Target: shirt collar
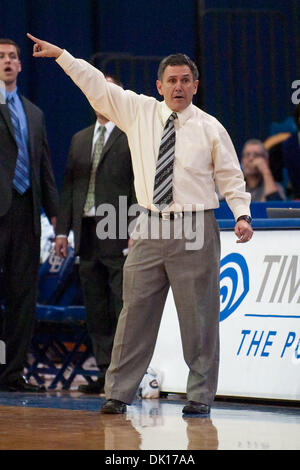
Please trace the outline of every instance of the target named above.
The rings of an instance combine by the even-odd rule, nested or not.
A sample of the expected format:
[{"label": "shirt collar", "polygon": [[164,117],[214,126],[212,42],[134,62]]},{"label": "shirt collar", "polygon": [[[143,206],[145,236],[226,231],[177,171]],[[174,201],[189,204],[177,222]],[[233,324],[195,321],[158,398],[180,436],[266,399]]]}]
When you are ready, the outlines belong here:
[{"label": "shirt collar", "polygon": [[[179,112],[176,113],[178,118],[179,126],[183,125],[187,120],[187,119],[191,117],[193,112],[193,105],[191,102],[190,105],[186,107],[183,111]],[[166,123],[173,111],[168,107],[165,101],[164,101],[162,102],[161,103],[161,116],[164,127]]]},{"label": "shirt collar", "polygon": [[18,97],[18,91],[17,87],[11,92],[6,91],[6,101],[8,97],[14,97],[14,98]]},{"label": "shirt collar", "polygon": [[[106,128],[106,134],[110,135],[115,125],[113,122],[109,121],[102,127],[104,127]],[[96,121],[94,131],[94,136],[97,133],[99,128],[102,126],[97,119]]]}]

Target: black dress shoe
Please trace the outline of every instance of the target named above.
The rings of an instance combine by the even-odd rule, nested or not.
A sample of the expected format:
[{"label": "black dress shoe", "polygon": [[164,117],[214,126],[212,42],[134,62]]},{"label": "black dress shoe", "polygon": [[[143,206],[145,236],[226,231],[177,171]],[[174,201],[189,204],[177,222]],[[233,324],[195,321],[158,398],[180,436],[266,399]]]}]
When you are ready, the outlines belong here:
[{"label": "black dress shoe", "polygon": [[188,401],[188,403],[184,406],[183,411],[182,409],[183,414],[193,414],[193,415],[197,414],[202,415],[206,415],[206,416],[210,414],[210,406],[207,405],[200,402],[192,401]]},{"label": "black dress shoe", "polygon": [[28,383],[23,377],[7,383],[0,384],[0,391],[13,392],[34,393],[38,393],[45,392],[46,390],[44,386],[39,386]]},{"label": "black dress shoe", "polygon": [[79,385],[78,390],[79,391],[83,393],[90,394],[96,394],[103,393],[104,391],[104,385],[105,379],[101,377],[102,378],[99,377],[95,382],[87,384]]},{"label": "black dress shoe", "polygon": [[112,399],[110,399],[106,401],[100,410],[101,413],[108,414],[122,414],[126,412],[126,404],[123,402],[118,400]]}]

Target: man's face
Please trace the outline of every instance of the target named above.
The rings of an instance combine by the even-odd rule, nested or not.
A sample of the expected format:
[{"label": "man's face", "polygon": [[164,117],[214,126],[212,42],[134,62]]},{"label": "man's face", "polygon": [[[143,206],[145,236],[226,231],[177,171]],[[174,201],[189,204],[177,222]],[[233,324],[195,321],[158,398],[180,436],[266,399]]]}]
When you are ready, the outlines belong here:
[{"label": "man's face", "polygon": [[184,110],[192,101],[193,97],[197,91],[199,81],[194,79],[190,68],[186,65],[179,65],[174,66],[168,65],[164,71],[161,82],[159,79],[156,83],[159,94],[164,97],[164,99],[167,105],[172,111],[179,112]]},{"label": "man's face", "polygon": [[261,159],[266,159],[266,154],[264,150],[260,145],[256,144],[248,144],[243,148],[242,160],[241,160],[243,171],[246,176],[255,175],[259,173],[257,165]]},{"label": "man's face", "polygon": [[0,44],[0,78],[5,84],[7,89],[14,89],[16,85],[18,75],[21,70],[21,63],[18,57],[17,51],[14,45],[8,44]]}]

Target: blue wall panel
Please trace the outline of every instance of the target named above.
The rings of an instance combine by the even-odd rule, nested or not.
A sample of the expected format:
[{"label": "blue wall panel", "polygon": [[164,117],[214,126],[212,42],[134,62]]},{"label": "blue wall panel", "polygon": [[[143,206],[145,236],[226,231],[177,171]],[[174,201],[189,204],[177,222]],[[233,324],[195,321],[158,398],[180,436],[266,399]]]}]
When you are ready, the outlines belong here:
[{"label": "blue wall panel", "polygon": [[[49,59],[37,60],[32,57],[32,44],[26,37],[26,31],[64,47],[76,56],[88,59],[96,52],[119,52],[137,55],[157,55],[162,56],[175,52],[184,52],[197,60],[202,69],[203,88],[195,102],[204,106],[205,110],[215,115],[229,130],[238,149],[245,138],[252,137],[266,138],[272,120],[282,120],[291,109],[290,92],[286,85],[286,79],[300,79],[299,64],[299,0],[198,0],[147,0],[84,0],[0,0],[0,36],[10,37],[21,45],[23,69],[19,82],[20,90],[44,110],[57,182],[61,183],[70,140],[73,134],[93,121],[93,114],[85,98],[54,62]],[[229,26],[224,15],[218,15],[217,19],[207,15],[204,23],[199,22],[198,10],[201,6],[205,9],[267,9],[279,11],[286,18],[284,31],[279,20],[275,21],[275,48],[270,46],[268,20],[262,19],[265,25],[258,38],[249,17],[240,22],[237,16]],[[242,51],[238,39],[243,36],[247,38],[246,47]],[[286,38],[289,54],[282,54],[283,37]],[[256,67],[267,70],[266,75],[257,76]],[[277,94],[278,100],[274,102],[269,98]],[[211,46],[217,38],[217,49]],[[269,76],[269,70],[273,70],[273,76]],[[263,108],[256,105],[263,102]]]}]

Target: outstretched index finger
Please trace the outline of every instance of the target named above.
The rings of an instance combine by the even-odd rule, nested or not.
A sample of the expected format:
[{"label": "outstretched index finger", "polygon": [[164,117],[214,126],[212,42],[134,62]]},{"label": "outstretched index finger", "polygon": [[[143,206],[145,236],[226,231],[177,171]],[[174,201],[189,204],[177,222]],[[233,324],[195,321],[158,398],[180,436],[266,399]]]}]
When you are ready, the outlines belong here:
[{"label": "outstretched index finger", "polygon": [[33,42],[40,43],[41,41],[41,40],[35,37],[29,33],[27,33],[27,37],[31,39]]}]

